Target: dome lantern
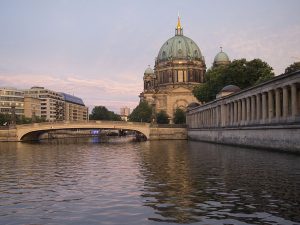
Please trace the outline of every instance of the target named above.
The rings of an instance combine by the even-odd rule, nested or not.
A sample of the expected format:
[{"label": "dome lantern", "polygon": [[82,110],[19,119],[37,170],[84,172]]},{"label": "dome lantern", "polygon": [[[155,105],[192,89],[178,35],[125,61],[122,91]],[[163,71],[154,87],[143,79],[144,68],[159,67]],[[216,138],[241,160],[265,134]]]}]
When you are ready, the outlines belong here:
[{"label": "dome lantern", "polygon": [[178,20],[177,25],[175,29],[175,35],[183,35],[183,28],[181,26],[180,18],[178,14]]}]

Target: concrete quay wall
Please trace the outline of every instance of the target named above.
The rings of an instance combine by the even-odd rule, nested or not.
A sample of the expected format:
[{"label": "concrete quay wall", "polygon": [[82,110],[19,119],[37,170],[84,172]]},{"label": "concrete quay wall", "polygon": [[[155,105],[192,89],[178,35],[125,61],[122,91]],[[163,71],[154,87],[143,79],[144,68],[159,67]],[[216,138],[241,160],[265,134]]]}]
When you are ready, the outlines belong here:
[{"label": "concrete quay wall", "polygon": [[150,133],[149,140],[186,140],[187,138],[187,129],[185,128],[150,128]]},{"label": "concrete quay wall", "polygon": [[211,142],[222,144],[236,145],[240,146],[269,149],[281,151],[291,152],[300,154],[300,125],[283,125],[279,126],[261,126],[257,127],[223,128],[208,128],[188,129],[188,139],[191,140]]},{"label": "concrete quay wall", "polygon": [[16,129],[2,129],[4,130],[0,130],[0,142],[5,142],[18,141],[17,138],[17,134]]}]

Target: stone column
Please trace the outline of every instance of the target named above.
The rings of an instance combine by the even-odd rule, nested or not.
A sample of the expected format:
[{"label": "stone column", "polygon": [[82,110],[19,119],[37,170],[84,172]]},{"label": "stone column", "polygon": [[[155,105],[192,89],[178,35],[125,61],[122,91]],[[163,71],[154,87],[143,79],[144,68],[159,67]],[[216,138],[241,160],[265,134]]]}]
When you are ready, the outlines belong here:
[{"label": "stone column", "polygon": [[292,112],[292,116],[295,117],[296,117],[298,113],[297,110],[298,112],[298,107],[297,103],[298,105],[297,96],[297,88],[296,84],[292,84],[291,87],[291,100]]},{"label": "stone column", "polygon": [[260,121],[261,117],[261,96],[262,95],[258,94],[256,96],[256,118],[258,122]]},{"label": "stone column", "polygon": [[230,116],[229,121],[229,125],[232,126],[233,122],[233,110],[232,103],[229,103]]},{"label": "stone column", "polygon": [[262,94],[262,117],[264,123],[267,117],[267,97],[265,92],[263,93]]},{"label": "stone column", "polygon": [[236,100],[234,103],[234,124],[236,125],[238,121],[238,103]]},{"label": "stone column", "polygon": [[276,119],[278,120],[280,119],[281,113],[281,107],[280,94],[280,90],[278,87],[275,91],[275,103],[276,111],[275,109]]},{"label": "stone column", "polygon": [[215,122],[214,118],[215,114],[214,112],[214,108],[212,108],[211,111],[211,127],[214,127],[214,122]]},{"label": "stone column", "polygon": [[242,124],[245,124],[246,118],[246,100],[244,99],[240,100],[242,101]]},{"label": "stone column", "polygon": [[230,119],[231,113],[230,115],[231,111],[230,103],[228,103],[227,106],[227,126],[230,126],[231,125],[231,121]]},{"label": "stone column", "polygon": [[207,109],[206,112],[206,122],[207,122],[206,126],[209,127],[209,109]]},{"label": "stone column", "polygon": [[289,87],[285,86],[283,88],[283,119],[287,119],[288,115],[288,88]]},{"label": "stone column", "polygon": [[221,126],[220,125],[220,115],[219,110],[220,112],[220,106],[217,106],[217,119],[216,117],[217,123],[217,127]]},{"label": "stone column", "polygon": [[255,123],[254,122],[256,118],[255,119],[256,115],[255,116],[256,113],[256,109],[255,104],[256,106],[255,101],[255,96],[251,96],[251,123]]},{"label": "stone column", "polygon": [[208,123],[209,127],[211,127],[211,111],[212,113],[211,109],[208,109],[208,119],[209,125]]},{"label": "stone column", "polygon": [[204,126],[207,127],[207,112],[208,111],[204,110]]},{"label": "stone column", "polygon": [[216,127],[216,107],[214,107],[213,110],[213,116],[212,120],[213,124],[213,127]]},{"label": "stone column", "polygon": [[274,106],[273,95],[273,91],[271,90],[269,91],[268,92],[268,115],[269,121],[270,123],[274,115]]},{"label": "stone column", "polygon": [[247,97],[246,100],[246,110],[247,114],[246,118],[247,124],[249,124],[251,119],[251,113],[250,108],[251,110],[250,101],[250,97]]},{"label": "stone column", "polygon": [[241,122],[241,100],[238,100],[237,103],[237,124],[240,124]]},{"label": "stone column", "polygon": [[225,104],[221,104],[221,126],[222,128],[225,124],[225,122],[226,114],[225,116],[226,112],[226,109]]},{"label": "stone column", "polygon": [[228,104],[224,104],[225,108],[224,107],[225,111],[225,116],[224,120],[225,118],[224,123],[225,121],[224,125],[227,126],[228,126],[228,111],[229,113],[228,106],[229,108]]}]

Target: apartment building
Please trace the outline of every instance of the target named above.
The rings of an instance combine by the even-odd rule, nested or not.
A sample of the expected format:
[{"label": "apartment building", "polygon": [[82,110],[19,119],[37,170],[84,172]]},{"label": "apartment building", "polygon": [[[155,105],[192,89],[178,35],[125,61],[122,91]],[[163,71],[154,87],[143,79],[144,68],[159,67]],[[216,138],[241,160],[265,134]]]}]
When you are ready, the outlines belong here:
[{"label": "apartment building", "polygon": [[88,119],[88,107],[85,106],[83,101],[82,99],[75,96],[64,93],[59,93],[63,96],[64,102],[64,119],[67,121],[87,121]]},{"label": "apartment building", "polygon": [[0,113],[5,114],[9,114],[12,112],[12,108],[14,108],[16,116],[17,115],[24,115],[24,92],[15,88],[7,87],[4,87],[0,88]]},{"label": "apartment building", "polygon": [[64,101],[63,97],[60,93],[47,89],[43,87],[33,87],[29,89],[24,91],[25,96],[28,97],[37,98],[41,100],[41,113],[40,111],[41,118],[43,118],[47,121],[57,121],[64,120]]}]

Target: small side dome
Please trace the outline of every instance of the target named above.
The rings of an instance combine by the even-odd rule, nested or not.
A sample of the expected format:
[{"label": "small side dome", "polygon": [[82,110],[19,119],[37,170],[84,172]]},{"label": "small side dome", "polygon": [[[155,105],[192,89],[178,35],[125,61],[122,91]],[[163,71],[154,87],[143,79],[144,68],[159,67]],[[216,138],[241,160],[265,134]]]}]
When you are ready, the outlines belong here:
[{"label": "small side dome", "polygon": [[200,104],[196,102],[194,102],[190,103],[187,107],[189,109],[194,108],[200,106]]},{"label": "small side dome", "polygon": [[216,66],[221,65],[225,65],[230,63],[230,61],[228,56],[224,51],[223,53],[222,48],[221,46],[221,51],[216,55],[214,59],[214,63],[212,63]]},{"label": "small side dome", "polygon": [[241,91],[241,90],[238,86],[234,85],[228,85],[223,88],[221,90],[217,95],[216,98],[224,97],[225,96]]},{"label": "small side dome", "polygon": [[238,87],[239,86],[234,85],[228,85],[221,89],[221,92],[235,92],[233,93],[238,92],[242,90]]},{"label": "small side dome", "polygon": [[149,64],[148,67],[145,71],[144,73],[145,75],[148,74],[154,74],[154,72],[152,68],[151,68]]}]

